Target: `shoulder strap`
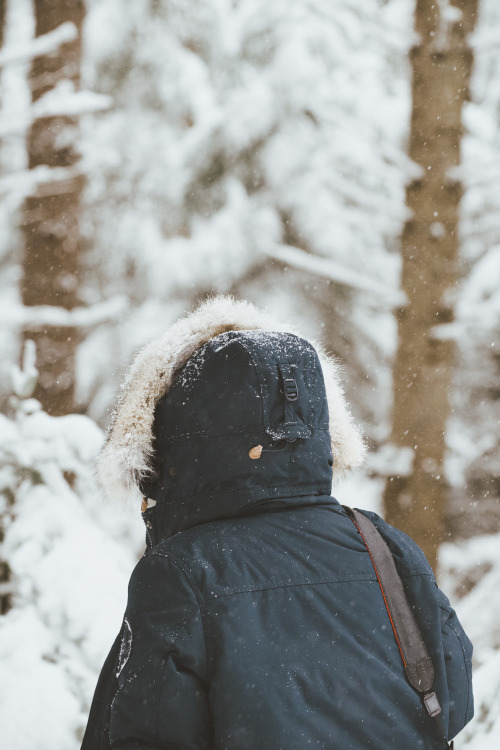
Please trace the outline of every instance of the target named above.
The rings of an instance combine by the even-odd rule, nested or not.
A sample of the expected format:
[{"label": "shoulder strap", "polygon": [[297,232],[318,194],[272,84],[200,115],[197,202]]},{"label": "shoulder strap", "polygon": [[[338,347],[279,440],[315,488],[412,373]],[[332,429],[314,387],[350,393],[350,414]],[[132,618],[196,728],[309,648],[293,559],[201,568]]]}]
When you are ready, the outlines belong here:
[{"label": "shoulder strap", "polygon": [[342,506],[357,528],[368,552],[375,571],[407,678],[411,686],[420,694],[427,712],[437,722],[441,736],[445,739],[447,748],[453,750],[453,743],[448,743],[440,720],[441,708],[437,695],[432,690],[434,675],[434,668],[408,601],[391,552],[384,539],[371,521],[363,514],[346,506]]}]

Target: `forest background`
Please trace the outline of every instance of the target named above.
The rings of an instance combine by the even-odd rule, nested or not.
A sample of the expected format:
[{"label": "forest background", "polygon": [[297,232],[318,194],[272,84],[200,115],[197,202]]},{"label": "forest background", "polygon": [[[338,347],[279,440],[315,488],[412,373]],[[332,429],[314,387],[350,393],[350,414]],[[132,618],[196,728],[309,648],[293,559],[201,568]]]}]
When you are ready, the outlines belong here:
[{"label": "forest background", "polygon": [[10,750],[70,750],[79,746],[98,672],[121,623],[128,577],[144,546],[139,509],[128,514],[101,502],[92,467],[121,377],[134,352],[208,294],[227,293],[254,301],[323,343],[342,362],[345,388],[372,450],[364,470],[334,490],[343,503],[376,510],[415,537],[425,550],[475,645],[476,717],[460,738],[456,748],[494,750],[500,729],[500,462],[498,457],[500,402],[500,4],[492,0],[197,0],[0,0],[0,315],[0,546],[0,727]]}]

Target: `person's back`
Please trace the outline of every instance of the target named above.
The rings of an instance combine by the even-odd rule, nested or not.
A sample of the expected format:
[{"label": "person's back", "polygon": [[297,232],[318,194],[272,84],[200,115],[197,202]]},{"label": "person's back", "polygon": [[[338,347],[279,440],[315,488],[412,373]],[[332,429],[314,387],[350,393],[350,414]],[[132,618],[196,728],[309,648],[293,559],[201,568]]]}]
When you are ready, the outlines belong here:
[{"label": "person's back", "polygon": [[[132,575],[123,627],[101,675],[82,750],[111,747],[126,750],[170,748],[224,750],[297,750],[310,747],[344,750],[424,748],[437,749],[446,746],[407,679],[372,562],[359,533],[340,504],[330,496],[332,470],[354,464],[363,448],[334,384],[329,386],[329,419],[322,369],[312,345],[292,334],[234,329],[246,327],[222,320],[230,332],[196,333],[182,359],[159,356],[154,360],[154,373],[172,366],[168,389],[156,388],[149,426],[137,425],[137,410],[147,404],[152,381],[143,375],[150,351],[131,375],[132,397],[126,393],[108,447],[101,458],[101,474],[109,478],[130,447],[142,444],[144,457],[153,450],[152,473],[143,472],[138,485],[150,501],[144,515],[148,531],[148,550]],[[472,716],[469,643],[419,548],[406,536],[370,514],[391,549],[436,672],[434,686],[443,710],[442,723],[450,739]],[[229,313],[238,317],[241,307],[229,304]],[[140,464],[126,469],[140,477]],[[212,304],[213,314],[221,314],[220,303]]]}]

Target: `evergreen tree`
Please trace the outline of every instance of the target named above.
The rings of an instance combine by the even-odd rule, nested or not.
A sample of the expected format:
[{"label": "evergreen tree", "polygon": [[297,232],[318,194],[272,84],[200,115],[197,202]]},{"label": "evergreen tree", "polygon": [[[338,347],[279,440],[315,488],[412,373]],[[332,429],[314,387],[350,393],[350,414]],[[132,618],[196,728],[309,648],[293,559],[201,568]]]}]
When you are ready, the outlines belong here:
[{"label": "evergreen tree", "polygon": [[344,0],[333,9],[326,0],[290,4],[284,0],[229,3],[165,0],[148,5],[108,1],[90,4],[87,24],[86,85],[114,97],[114,109],[88,124],[85,152],[89,170],[86,229],[90,247],[88,283],[89,294],[125,294],[131,305],[125,337],[120,326],[95,334],[85,345],[84,360],[100,366],[80,393],[98,419],[109,401],[111,372],[102,352],[112,352],[112,364],[127,362],[132,351],[204,294],[231,291],[269,306],[284,317],[298,318],[310,334],[321,338],[347,362],[346,381],[373,440],[382,441],[387,431],[387,366],[394,340],[391,306],[399,300],[397,237],[404,215],[404,182],[413,167],[402,149],[408,99],[404,52],[410,37],[408,3]]},{"label": "evergreen tree", "polygon": [[500,390],[498,386],[500,371],[500,205],[498,185],[500,178],[500,61],[497,29],[500,23],[500,5],[494,0],[480,0],[478,26],[473,36],[474,70],[472,85],[472,101],[466,106],[464,114],[465,133],[463,155],[463,173],[465,192],[461,210],[462,264],[463,276],[457,299],[457,320],[453,333],[458,346],[458,364],[454,377],[453,416],[449,430],[451,478],[456,504],[448,520],[453,532],[466,537],[479,533],[487,533],[500,528],[500,433]]}]

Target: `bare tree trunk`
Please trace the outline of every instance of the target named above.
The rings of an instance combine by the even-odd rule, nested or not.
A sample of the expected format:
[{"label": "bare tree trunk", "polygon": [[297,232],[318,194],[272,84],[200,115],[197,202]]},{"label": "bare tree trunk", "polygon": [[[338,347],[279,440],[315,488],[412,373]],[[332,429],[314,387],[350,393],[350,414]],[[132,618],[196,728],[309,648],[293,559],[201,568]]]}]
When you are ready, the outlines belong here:
[{"label": "bare tree trunk", "polygon": [[[84,178],[76,176],[63,181],[44,183],[26,201],[22,219],[25,242],[23,266],[22,298],[25,305],[49,305],[72,309],[79,303],[79,253],[81,244],[79,226],[80,197]],[[63,81],[71,81],[77,88],[80,80],[80,66],[81,48],[80,35],[84,13],[84,0],[34,0],[36,20],[36,37],[51,31],[64,22],[74,22],[80,34],[75,41],[64,44],[53,54],[34,58],[30,76],[33,102]],[[25,331],[25,337],[35,340],[38,352],[37,367],[41,376],[35,394],[47,412],[56,415],[72,411],[74,400],[76,346],[78,342],[76,329],[65,327],[40,327]],[[78,119],[65,116],[40,118],[33,123],[28,138],[29,166],[71,167],[77,163],[79,156],[76,149]]]},{"label": "bare tree trunk", "polygon": [[6,10],[7,0],[0,0],[0,48],[3,47],[4,41],[5,30]]},{"label": "bare tree trunk", "polygon": [[413,99],[409,148],[409,156],[422,167],[422,177],[408,184],[406,201],[413,216],[406,222],[402,236],[402,285],[409,303],[399,312],[398,327],[399,342],[394,367],[394,403],[392,441],[394,445],[411,449],[415,458],[409,476],[388,476],[384,497],[385,515],[389,522],[411,534],[423,549],[432,566],[436,566],[438,545],[446,538],[444,523],[447,495],[447,484],[444,476],[445,434],[449,411],[449,397],[454,361],[454,343],[436,335],[435,327],[453,320],[453,298],[459,275],[458,221],[461,185],[449,170],[459,164],[462,132],[462,105],[468,98],[473,55],[467,43],[467,36],[474,28],[479,0],[453,0],[453,6],[446,0],[416,0],[415,25],[420,41],[411,51]]},{"label": "bare tree trunk", "polygon": [[[0,559],[0,615],[5,614],[11,607],[11,598],[10,585],[11,573],[9,565],[6,560]],[[5,34],[6,8],[7,0],[0,0],[0,48],[3,47]],[[4,538],[4,531],[2,514],[0,516],[0,546],[3,542]],[[5,503],[10,502],[12,498],[6,498]]]}]

